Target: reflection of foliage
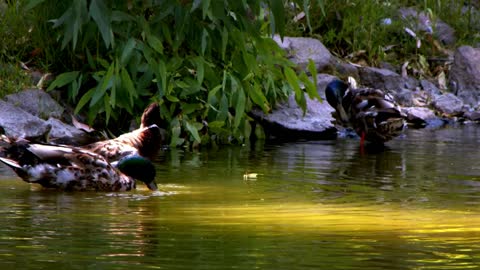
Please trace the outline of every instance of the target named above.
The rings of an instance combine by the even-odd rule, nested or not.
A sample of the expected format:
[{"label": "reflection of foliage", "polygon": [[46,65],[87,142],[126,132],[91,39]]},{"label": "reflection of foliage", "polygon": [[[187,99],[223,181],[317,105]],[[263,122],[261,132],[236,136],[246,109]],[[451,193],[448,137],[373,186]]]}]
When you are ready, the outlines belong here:
[{"label": "reflection of foliage", "polygon": [[91,123],[101,114],[108,123],[110,117],[118,121],[123,113],[135,114],[146,105],[145,99],[153,99],[161,104],[162,117],[168,122],[172,146],[214,142],[242,142],[250,136],[251,131],[250,120],[246,114],[255,105],[268,112],[275,103],[294,92],[300,105],[305,109],[305,98],[298,84],[302,82],[311,97],[319,97],[313,84],[304,73],[297,76],[293,64],[284,58],[284,53],[272,39],[264,36],[265,29],[283,30],[284,9],[282,1],[271,1],[270,5],[264,7],[257,1],[232,1],[217,3],[213,1],[144,1],[140,2],[95,0],[57,1],[31,0],[29,6],[37,15],[46,10],[56,9],[59,13],[43,19],[53,23],[50,35],[55,37],[61,42],[50,44],[55,47],[60,44],[60,51],[66,56],[51,59],[53,68],[62,67],[63,71],[48,89],[66,87],[69,101],[76,104],[75,112],[86,111]]}]

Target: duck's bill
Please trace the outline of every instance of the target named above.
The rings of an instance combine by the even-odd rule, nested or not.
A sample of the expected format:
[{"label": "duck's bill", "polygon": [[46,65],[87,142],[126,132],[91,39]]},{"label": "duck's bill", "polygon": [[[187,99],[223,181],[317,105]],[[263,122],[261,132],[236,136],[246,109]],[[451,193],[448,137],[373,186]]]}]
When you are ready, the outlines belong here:
[{"label": "duck's bill", "polygon": [[147,187],[151,190],[153,191],[157,191],[158,189],[158,188],[157,184],[153,181],[149,183],[146,183]]}]

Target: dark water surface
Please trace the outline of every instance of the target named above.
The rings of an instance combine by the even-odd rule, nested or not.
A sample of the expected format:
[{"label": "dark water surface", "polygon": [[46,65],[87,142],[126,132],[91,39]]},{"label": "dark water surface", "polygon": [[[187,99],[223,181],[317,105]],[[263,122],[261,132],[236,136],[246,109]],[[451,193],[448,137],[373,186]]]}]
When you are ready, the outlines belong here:
[{"label": "dark water surface", "polygon": [[[458,269],[477,268],[480,263],[480,126],[435,130],[409,130],[405,136],[388,143],[388,148],[380,152],[360,151],[357,140],[345,139],[247,147],[231,147],[193,153],[172,150],[161,154],[157,162],[158,176],[161,192],[152,193],[140,184],[139,190],[128,193],[69,193],[44,190],[27,184],[16,178],[5,166],[0,168],[0,268],[5,269]],[[257,177],[244,179],[244,173],[258,173]]]}]

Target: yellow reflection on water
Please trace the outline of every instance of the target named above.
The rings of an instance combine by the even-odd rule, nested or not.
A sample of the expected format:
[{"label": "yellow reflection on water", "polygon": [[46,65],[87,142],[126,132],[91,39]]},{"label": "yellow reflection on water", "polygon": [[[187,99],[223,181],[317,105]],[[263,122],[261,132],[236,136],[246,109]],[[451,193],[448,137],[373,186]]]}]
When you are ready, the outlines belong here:
[{"label": "yellow reflection on water", "polygon": [[[226,192],[220,188],[203,186],[203,189],[197,189],[193,192],[184,187],[176,196],[186,195],[182,200],[172,199],[172,204],[162,211],[163,219],[169,222],[180,224],[193,224],[207,226],[243,226],[250,230],[270,230],[280,232],[324,232],[342,234],[357,234],[394,233],[398,237],[413,240],[423,236],[436,239],[447,238],[452,241],[472,234],[477,240],[480,235],[480,212],[454,209],[437,209],[420,204],[380,203],[359,202],[345,203],[319,203],[298,198],[282,200],[281,196],[273,195],[274,199],[252,198],[251,194],[237,192],[230,190]],[[213,193],[208,196],[204,193]]]}]

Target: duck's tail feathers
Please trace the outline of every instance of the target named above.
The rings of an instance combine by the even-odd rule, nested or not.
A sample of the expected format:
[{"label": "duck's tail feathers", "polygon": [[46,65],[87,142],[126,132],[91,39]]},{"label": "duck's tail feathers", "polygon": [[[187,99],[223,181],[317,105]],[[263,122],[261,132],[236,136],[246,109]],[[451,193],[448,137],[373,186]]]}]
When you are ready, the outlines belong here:
[{"label": "duck's tail feathers", "polygon": [[7,165],[8,166],[13,169],[16,174],[23,179],[27,179],[28,177],[28,172],[15,160],[3,157],[0,157],[0,161]]},{"label": "duck's tail feathers", "polygon": [[16,161],[8,158],[2,157],[0,157],[0,161],[1,161],[5,164],[14,169],[22,169],[22,166]]}]

